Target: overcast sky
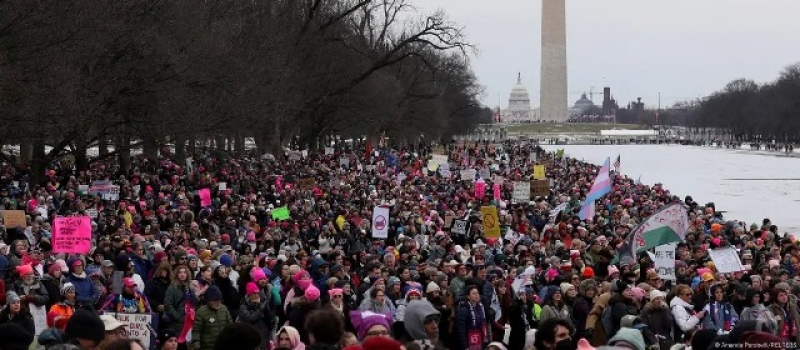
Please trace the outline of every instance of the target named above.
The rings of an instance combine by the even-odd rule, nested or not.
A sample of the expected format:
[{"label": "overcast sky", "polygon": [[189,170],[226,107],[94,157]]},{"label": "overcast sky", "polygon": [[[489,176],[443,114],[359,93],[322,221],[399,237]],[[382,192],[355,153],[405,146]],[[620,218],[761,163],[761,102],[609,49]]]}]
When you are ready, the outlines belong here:
[{"label": "overcast sky", "polygon": [[[639,96],[649,106],[656,107],[660,91],[662,107],[677,101],[702,97],[722,88],[729,81],[743,77],[762,83],[775,79],[784,67],[800,61],[800,0],[567,0],[567,48],[570,104],[594,86],[594,103],[602,102],[602,87],[608,84],[621,107]],[[450,19],[464,26],[468,41],[477,45],[479,52],[472,60],[472,66],[485,90],[482,102],[494,108],[502,98],[501,106],[506,106],[509,93],[520,71],[531,96],[531,105],[538,108],[541,28],[541,0],[409,0],[424,14],[443,8]]]}]

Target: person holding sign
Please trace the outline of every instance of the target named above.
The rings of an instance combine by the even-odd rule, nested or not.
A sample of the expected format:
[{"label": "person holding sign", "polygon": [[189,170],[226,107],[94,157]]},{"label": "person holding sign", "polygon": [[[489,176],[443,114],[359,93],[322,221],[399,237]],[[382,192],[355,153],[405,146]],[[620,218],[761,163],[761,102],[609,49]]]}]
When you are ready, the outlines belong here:
[{"label": "person holding sign", "polygon": [[146,314],[152,311],[148,301],[146,297],[138,292],[136,282],[130,277],[123,278],[123,288],[121,293],[119,294],[109,296],[109,297],[101,308],[102,311],[111,312],[137,313],[142,314]]}]

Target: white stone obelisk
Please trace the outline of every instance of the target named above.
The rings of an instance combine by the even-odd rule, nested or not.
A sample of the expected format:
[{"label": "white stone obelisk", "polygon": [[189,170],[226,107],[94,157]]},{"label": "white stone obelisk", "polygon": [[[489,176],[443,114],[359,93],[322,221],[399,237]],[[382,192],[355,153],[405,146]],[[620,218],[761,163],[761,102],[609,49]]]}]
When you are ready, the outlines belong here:
[{"label": "white stone obelisk", "polygon": [[542,0],[541,57],[540,108],[540,118],[545,121],[565,122],[568,117],[567,61],[566,50],[566,31],[565,0]]}]

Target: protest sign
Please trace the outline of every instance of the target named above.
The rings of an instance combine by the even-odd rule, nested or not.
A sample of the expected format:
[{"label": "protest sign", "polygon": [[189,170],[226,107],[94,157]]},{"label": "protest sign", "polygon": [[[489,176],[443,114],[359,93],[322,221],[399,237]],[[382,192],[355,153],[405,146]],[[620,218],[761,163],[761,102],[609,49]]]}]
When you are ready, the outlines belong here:
[{"label": "protest sign", "polygon": [[334,148],[332,147],[325,147],[325,155],[333,155],[334,153]]},{"label": "protest sign", "polygon": [[109,188],[108,192],[102,194],[102,199],[105,200],[115,201],[119,200],[120,187],[116,185],[110,185]]},{"label": "protest sign", "polygon": [[290,214],[288,208],[289,207],[284,206],[282,207],[276,208],[272,210],[272,218],[275,220],[289,220],[290,218]]},{"label": "protest sign", "polygon": [[47,329],[47,311],[44,305],[38,306],[33,303],[29,303],[28,306],[31,314],[33,318],[35,330],[35,336],[38,336],[43,330]]},{"label": "protest sign", "polygon": [[549,180],[543,179],[545,180],[535,180],[531,182],[531,197],[546,197],[550,195],[550,185]]},{"label": "protest sign", "polygon": [[448,162],[448,156],[446,155],[432,155],[432,159],[435,163],[440,165],[449,163]]},{"label": "protest sign", "polygon": [[478,174],[480,178],[488,180],[491,176],[490,169],[488,168],[481,168]]},{"label": "protest sign", "polygon": [[388,238],[389,214],[389,208],[387,207],[376,206],[373,208],[372,225],[372,238],[379,238],[383,239]]},{"label": "protest sign", "polygon": [[218,188],[220,191],[224,191],[227,190],[227,182],[219,182],[218,184]]},{"label": "protest sign", "polygon": [[675,271],[675,251],[676,243],[669,243],[671,244],[660,245],[655,248],[654,258],[655,268],[660,278],[666,280],[676,280]]},{"label": "protest sign", "polygon": [[197,192],[200,198],[200,203],[202,207],[206,207],[211,206],[211,196],[210,189],[204,188],[206,189],[201,189]]},{"label": "protest sign", "polygon": [[23,229],[27,227],[27,220],[25,216],[25,212],[22,210],[5,210],[1,211],[4,224],[7,228],[19,227]]},{"label": "protest sign", "polygon": [[497,209],[495,206],[482,206],[480,210],[482,215],[482,223],[485,237],[490,238],[500,238],[500,224]]},{"label": "protest sign", "polygon": [[113,312],[114,317],[121,323],[125,325],[125,330],[127,333],[127,338],[139,340],[146,350],[152,344],[153,340],[152,327],[153,318],[151,314],[114,313]]},{"label": "protest sign", "polygon": [[474,196],[477,198],[483,198],[485,194],[486,188],[486,184],[483,180],[482,178],[475,183],[474,188]]},{"label": "protest sign", "polygon": [[95,208],[89,208],[85,210],[86,214],[91,218],[95,219],[98,218],[98,210]]},{"label": "protest sign", "polygon": [[52,241],[53,252],[58,253],[87,254],[91,247],[91,218],[87,216],[77,216],[73,217],[58,217],[54,219]]},{"label": "protest sign", "polygon": [[546,175],[545,174],[545,166],[543,165],[534,165],[533,171],[533,175],[535,180],[541,180],[545,179]]},{"label": "protest sign", "polygon": [[466,181],[471,181],[475,180],[476,176],[476,172],[475,169],[468,169],[464,170],[460,171],[461,180]]},{"label": "protest sign", "polygon": [[349,158],[345,157],[340,157],[339,160],[339,165],[344,168],[348,168],[349,170],[350,164]]},{"label": "protest sign", "polygon": [[531,192],[530,183],[526,182],[514,182],[514,190],[512,198],[513,199],[521,203],[526,203],[530,198]]},{"label": "protest sign", "polygon": [[728,247],[709,250],[709,256],[714,263],[715,267],[719,273],[727,273],[743,271],[745,270],[736,251],[733,247],[729,246]]},{"label": "protest sign", "polygon": [[501,198],[501,191],[500,184],[496,183],[494,183],[493,186],[493,199],[496,200],[500,200]]},{"label": "protest sign", "polygon": [[469,222],[466,220],[454,220],[452,226],[450,230],[451,233],[460,235],[464,235],[468,232],[469,226]]},{"label": "protest sign", "polygon": [[451,178],[452,174],[450,170],[449,169],[445,169],[441,167],[440,166],[439,172],[440,176],[447,179]]}]

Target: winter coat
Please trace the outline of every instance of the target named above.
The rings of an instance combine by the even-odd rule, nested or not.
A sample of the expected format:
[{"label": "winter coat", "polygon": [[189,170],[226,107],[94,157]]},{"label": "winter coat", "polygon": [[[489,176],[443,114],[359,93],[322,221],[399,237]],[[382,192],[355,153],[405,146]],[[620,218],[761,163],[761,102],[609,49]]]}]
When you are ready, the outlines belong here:
[{"label": "winter coat", "polygon": [[[732,330],[733,326],[738,323],[739,317],[731,304],[727,302],[718,303],[713,301],[704,307],[705,315],[702,320],[703,328],[708,329],[722,330],[728,332]],[[730,321],[726,327],[725,315],[727,314]],[[715,312],[713,317],[711,311],[713,302]]]},{"label": "winter coat", "polygon": [[630,315],[638,315],[637,311],[631,300],[625,298],[620,294],[614,294],[609,301],[609,307],[611,307],[611,314],[612,330],[606,332],[609,337],[613,337],[620,328],[621,319],[625,316]]},{"label": "winter coat", "polygon": [[90,277],[84,272],[82,276],[77,276],[72,273],[66,279],[75,286],[76,300],[79,305],[92,305],[96,304],[100,296],[93,283]]},{"label": "winter coat", "polygon": [[38,306],[46,306],[50,299],[47,290],[43,284],[39,280],[30,285],[26,285],[22,280],[17,280],[14,284],[14,291],[19,295],[23,302],[25,302],[25,297],[33,295],[33,303]]},{"label": "winter coat", "polygon": [[532,318],[531,313],[532,309],[529,305],[516,300],[509,313],[509,324],[511,328],[511,332],[509,338],[508,349],[522,349],[524,348],[526,333],[529,329]]},{"label": "winter coat", "polygon": [[317,308],[319,302],[310,302],[306,300],[304,296],[297,296],[292,301],[287,312],[289,326],[296,328],[300,334],[301,340],[304,344],[309,344],[308,331],[304,326],[307,315],[312,311]]},{"label": "winter coat", "polygon": [[583,334],[586,328],[586,324],[588,316],[592,309],[593,301],[589,298],[582,295],[579,295],[576,299],[573,305],[572,316],[575,322],[576,334],[581,335]]},{"label": "winter coat", "polygon": [[480,345],[482,350],[490,341],[491,337],[491,328],[486,316],[486,309],[482,303],[478,303],[474,305],[468,301],[460,302],[460,304],[456,311],[456,328],[458,332],[458,337],[463,349],[470,349],[469,344],[469,335],[476,332],[481,335],[482,344]]},{"label": "winter coat", "polygon": [[695,328],[700,322],[699,318],[691,313],[693,309],[693,305],[687,303],[677,296],[675,296],[670,302],[670,310],[676,323],[682,332],[685,332]]},{"label": "winter coat", "polygon": [[673,327],[674,319],[672,314],[665,304],[663,302],[661,308],[654,308],[649,302],[643,309],[640,315],[642,322],[647,325],[649,330],[652,334],[661,336],[671,340],[673,335]]},{"label": "winter coat", "polygon": [[204,305],[197,310],[192,330],[192,343],[200,343],[199,350],[213,350],[217,339],[224,327],[233,322],[229,312],[225,305],[221,305],[218,309],[214,310],[207,305]]},{"label": "winter coat", "polygon": [[42,277],[40,282],[45,288],[48,294],[49,299],[46,305],[48,309],[53,305],[60,302],[61,298],[60,291],[61,281],[54,278],[47,274]]},{"label": "winter coat", "polygon": [[540,322],[550,318],[560,318],[572,321],[571,320],[571,313],[569,308],[566,304],[562,304],[559,308],[552,305],[547,305],[543,306],[540,316]]},{"label": "winter coat", "polygon": [[165,314],[169,320],[168,328],[176,333],[180,333],[183,327],[183,321],[185,317],[185,302],[188,301],[193,303],[193,294],[189,286],[183,286],[183,291],[180,286],[173,284],[167,288],[164,302],[165,308]]},{"label": "winter coat", "polygon": [[170,284],[170,281],[165,279],[159,278],[153,278],[155,279],[148,280],[145,284],[144,294],[148,299],[151,305],[156,308],[160,305],[164,305],[167,290]]},{"label": "winter coat", "polygon": [[237,322],[247,323],[255,327],[262,336],[261,349],[265,348],[269,341],[268,337],[273,326],[273,315],[269,303],[262,298],[260,302],[255,304],[246,299],[242,300],[239,308]]},{"label": "winter coat", "polygon": [[24,315],[18,314],[10,319],[7,310],[2,311],[4,312],[0,312],[0,324],[11,323],[16,324],[21,327],[27,331],[31,334],[35,334],[35,327],[33,318],[30,314]]},{"label": "winter coat", "polygon": [[788,315],[785,309],[776,303],[771,304],[768,309],[774,314],[777,322],[777,326],[778,336],[781,336],[781,331],[783,328],[784,323],[790,316],[794,321],[798,330],[797,335],[794,339],[782,339],[784,340],[796,342],[800,342],[800,312],[798,312],[798,306],[797,301],[793,295],[789,297],[788,306],[789,306]]}]

